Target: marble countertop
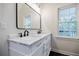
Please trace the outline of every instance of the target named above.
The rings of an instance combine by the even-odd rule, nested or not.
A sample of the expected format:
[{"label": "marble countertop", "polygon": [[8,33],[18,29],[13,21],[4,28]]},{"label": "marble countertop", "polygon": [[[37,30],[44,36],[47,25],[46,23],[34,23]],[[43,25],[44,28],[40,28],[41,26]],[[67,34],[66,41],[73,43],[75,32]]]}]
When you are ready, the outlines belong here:
[{"label": "marble countertop", "polygon": [[48,33],[44,34],[40,34],[29,36],[23,37],[21,38],[19,37],[8,39],[8,41],[13,41],[14,42],[23,44],[27,45],[31,45],[36,42],[40,40],[44,37],[51,34],[52,33]]}]

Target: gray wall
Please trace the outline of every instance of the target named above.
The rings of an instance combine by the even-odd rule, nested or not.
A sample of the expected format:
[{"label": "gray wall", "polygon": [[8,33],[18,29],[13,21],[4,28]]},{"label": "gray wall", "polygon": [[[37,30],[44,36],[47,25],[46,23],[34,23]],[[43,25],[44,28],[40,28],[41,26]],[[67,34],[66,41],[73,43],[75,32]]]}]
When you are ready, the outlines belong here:
[{"label": "gray wall", "polygon": [[15,34],[19,32],[20,31],[16,29],[16,9],[14,8],[16,8],[15,4],[10,4],[4,3],[6,4],[1,3],[0,6],[0,22],[4,23],[2,24],[4,25],[0,25],[0,55],[8,55],[8,50],[7,43],[8,35],[11,34]]},{"label": "gray wall", "polygon": [[[68,38],[62,37],[64,38],[60,37],[56,37],[58,36],[57,30],[58,32],[58,27],[57,29],[58,23],[58,8],[70,5],[74,5],[73,4],[61,3],[56,4],[58,3],[47,3],[45,4],[41,4],[41,8],[42,22],[42,26],[43,32],[50,32],[48,31],[52,32],[53,36],[52,43],[52,50],[58,52],[70,55],[79,55],[79,39],[78,40],[75,38],[73,39],[71,38],[72,39]],[[79,17],[77,17],[77,37],[79,38]],[[79,16],[79,5],[77,5],[78,9],[77,14],[78,12],[77,16]]]}]

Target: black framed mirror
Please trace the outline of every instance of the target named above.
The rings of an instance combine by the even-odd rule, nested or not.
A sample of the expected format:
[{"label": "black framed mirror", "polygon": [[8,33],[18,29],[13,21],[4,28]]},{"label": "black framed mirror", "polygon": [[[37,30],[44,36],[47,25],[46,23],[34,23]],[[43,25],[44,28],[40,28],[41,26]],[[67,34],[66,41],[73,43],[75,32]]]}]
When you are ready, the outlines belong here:
[{"label": "black framed mirror", "polygon": [[17,29],[23,30],[27,29],[28,30],[41,30],[41,15],[30,6],[26,3],[16,3],[16,25]]}]

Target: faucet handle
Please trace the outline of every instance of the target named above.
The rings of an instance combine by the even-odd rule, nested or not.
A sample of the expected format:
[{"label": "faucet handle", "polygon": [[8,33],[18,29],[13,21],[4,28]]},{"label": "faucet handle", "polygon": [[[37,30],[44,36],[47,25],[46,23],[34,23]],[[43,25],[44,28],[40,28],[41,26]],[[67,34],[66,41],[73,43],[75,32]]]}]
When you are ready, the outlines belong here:
[{"label": "faucet handle", "polygon": [[27,31],[27,36],[29,36],[29,31]]},{"label": "faucet handle", "polygon": [[18,33],[20,37],[22,37],[22,33]]}]

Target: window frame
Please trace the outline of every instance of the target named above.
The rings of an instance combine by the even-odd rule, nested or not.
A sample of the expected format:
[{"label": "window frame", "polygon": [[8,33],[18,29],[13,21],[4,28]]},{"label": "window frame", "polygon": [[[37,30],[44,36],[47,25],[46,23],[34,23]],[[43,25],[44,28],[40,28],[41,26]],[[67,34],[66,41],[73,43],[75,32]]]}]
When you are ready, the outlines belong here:
[{"label": "window frame", "polygon": [[[77,30],[78,32],[77,27],[78,29],[77,25],[77,21],[78,17],[77,19],[78,12],[77,14],[78,10],[78,6],[77,8],[78,4],[71,4],[69,5],[68,5],[61,7],[58,8],[58,20],[57,24],[58,22],[57,29],[58,27],[57,34],[58,36],[63,37],[76,37],[77,35]],[[62,35],[64,36],[60,35],[59,34],[59,13],[60,9],[66,9],[64,8],[68,9],[66,8],[72,8],[72,7],[76,8],[76,32],[75,36],[70,36]]]}]

